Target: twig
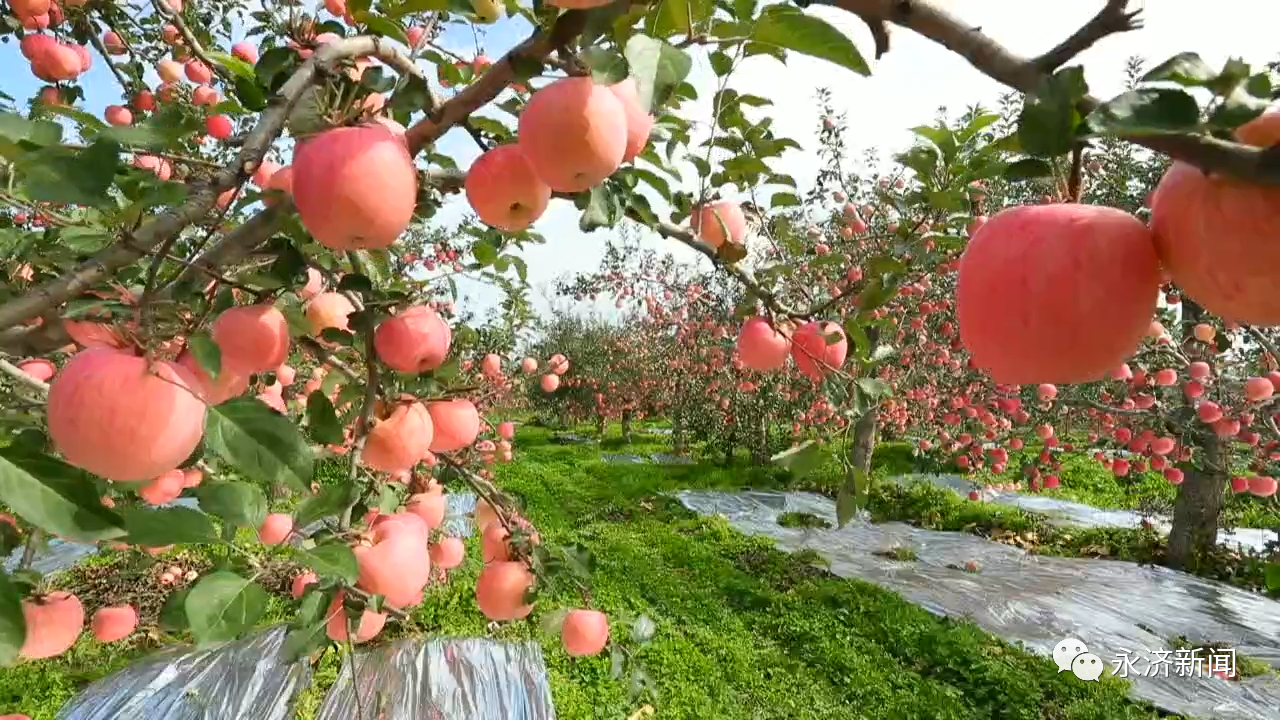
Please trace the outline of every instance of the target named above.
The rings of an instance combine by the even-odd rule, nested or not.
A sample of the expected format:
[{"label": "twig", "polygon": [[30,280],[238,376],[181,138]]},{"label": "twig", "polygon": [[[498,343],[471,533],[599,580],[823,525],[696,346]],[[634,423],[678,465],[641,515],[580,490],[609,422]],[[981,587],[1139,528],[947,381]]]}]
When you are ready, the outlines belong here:
[{"label": "twig", "polygon": [[1083,181],[1082,174],[1083,166],[1084,144],[1080,142],[1073,147],[1071,157],[1071,164],[1068,179],[1068,195],[1072,203],[1080,203],[1083,190]]},{"label": "twig", "polygon": [[114,63],[111,56],[106,49],[100,37],[92,27],[87,34],[91,43],[102,57],[104,62],[108,67],[126,93],[132,92],[132,83],[128,80]]},{"label": "twig", "polygon": [[3,358],[0,358],[0,371],[22,384],[43,394],[47,394],[49,390],[48,384],[29,375],[18,367],[10,363]]},{"label": "twig", "polygon": [[488,503],[505,527],[509,529],[513,527],[514,523],[510,513],[510,499],[489,481],[470,470],[464,465],[448,457],[441,456],[442,461],[448,466],[456,471],[471,488],[483,499]]},{"label": "twig", "polygon": [[234,85],[235,79],[220,63],[216,63],[211,60],[201,44],[190,31],[179,13],[158,0],[151,0],[152,5],[160,16],[170,21],[178,30],[191,54],[217,75],[228,86]]},{"label": "twig", "polygon": [[[841,8],[857,16],[867,23],[877,41],[877,58],[889,49],[885,24],[890,22],[915,32],[960,55],[983,74],[1016,90],[1030,94],[1037,92],[1048,75],[1034,60],[1018,56],[971,24],[963,21],[938,6],[936,0],[815,0],[815,2]],[[1138,135],[1120,133],[1117,137],[1208,171],[1218,172],[1258,184],[1273,186],[1280,185],[1280,150],[1250,147],[1207,136],[1182,134]],[[1080,112],[1087,114],[1103,104],[1096,97],[1086,96],[1079,101]]]},{"label": "twig", "polygon": [[1148,414],[1146,410],[1142,410],[1118,408],[1108,406],[1088,400],[1081,400],[1069,403],[1071,404],[1080,404],[1103,412],[1121,415],[1136,416],[1140,416]]},{"label": "twig", "polygon": [[199,273],[209,274],[218,268],[237,263],[248,257],[254,250],[273,236],[280,221],[292,211],[292,202],[286,198],[249,219],[222,237],[222,239],[189,263],[184,271],[158,297],[168,297],[174,288],[192,279]]},{"label": "twig", "polygon": [[[345,586],[344,589],[353,595],[362,599],[368,602],[372,599],[372,595],[354,586]],[[402,610],[388,606],[384,604],[383,609],[385,612],[402,621],[408,619],[409,615]]]},{"label": "twig", "polygon": [[[365,337],[366,386],[360,415],[355,426],[355,436],[352,450],[349,455],[348,482],[353,487],[357,480],[360,458],[368,437],[369,425],[378,394],[379,373],[374,342],[374,333],[366,332]],[[359,502],[360,494],[357,494],[355,499],[344,509],[340,519],[339,530],[344,532],[350,529],[354,507]]]},{"label": "twig", "polygon": [[34,562],[36,551],[40,542],[43,540],[44,534],[43,530],[37,527],[31,530],[24,544],[23,552],[18,565],[18,569],[23,570],[29,569]]},{"label": "twig", "polygon": [[303,336],[298,341],[316,355],[321,363],[330,365],[352,380],[359,380],[361,375],[344,362],[336,357],[331,351],[318,341],[313,338]]}]

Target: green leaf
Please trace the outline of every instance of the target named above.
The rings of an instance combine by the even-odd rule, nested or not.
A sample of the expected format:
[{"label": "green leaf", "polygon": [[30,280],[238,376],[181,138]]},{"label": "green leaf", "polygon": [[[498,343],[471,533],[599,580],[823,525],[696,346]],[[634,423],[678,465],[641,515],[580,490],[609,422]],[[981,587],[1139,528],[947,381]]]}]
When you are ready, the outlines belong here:
[{"label": "green leaf", "polygon": [[856,380],[856,384],[860,390],[871,398],[876,399],[886,397],[892,394],[892,389],[889,384],[879,378],[863,377]]},{"label": "green leaf", "polygon": [[25,520],[52,533],[69,539],[90,542],[119,538],[125,534],[121,517],[101,503],[101,494],[87,473],[49,456],[33,454],[18,447],[12,446],[0,449],[0,502]]},{"label": "green leaf", "polygon": [[266,591],[258,584],[227,571],[220,571],[205,576],[192,588],[185,601],[184,607],[192,634],[201,645],[235,639],[241,633],[253,627],[266,609],[268,598]]},{"label": "green leaf", "polygon": [[256,81],[256,74],[254,66],[235,56],[219,52],[211,51],[206,50],[206,56],[214,62],[224,67],[231,72],[235,76]]},{"label": "green leaf", "polygon": [[1050,77],[1045,79],[1035,93],[1027,96],[1019,119],[1018,136],[1021,146],[1026,153],[1038,157],[1049,158],[1069,152],[1076,142],[1076,130],[1082,118],[1077,108],[1079,102],[1087,93],[1087,87],[1081,66],[1063,68]]},{"label": "green leaf", "polygon": [[1088,118],[1090,128],[1097,131],[1128,135],[1146,135],[1184,132],[1198,127],[1200,118],[1199,106],[1194,97],[1184,90],[1163,88],[1140,88],[1123,94],[1099,106]]},{"label": "green leaf", "polygon": [[292,74],[293,69],[299,61],[298,54],[292,49],[285,47],[276,47],[262,53],[255,67],[255,72],[258,81],[262,86],[274,91],[278,89],[278,84],[282,84],[287,77]]},{"label": "green leaf", "polygon": [[734,66],[734,62],[733,58],[722,50],[716,50],[709,55],[709,60],[713,70],[718,77],[723,77],[731,72]]},{"label": "green leaf", "polygon": [[326,614],[332,601],[333,591],[321,591],[317,589],[311,589],[305,594],[292,622],[281,651],[286,661],[291,662],[304,656],[323,646],[327,641],[326,627],[328,619]]},{"label": "green leaf", "polygon": [[887,282],[881,277],[868,280],[865,287],[857,296],[857,306],[861,312],[868,312],[881,306],[896,294],[896,286],[891,282]]},{"label": "green leaf", "polygon": [[353,18],[364,25],[375,34],[393,39],[407,46],[410,44],[404,29],[392,20],[373,12],[364,12],[357,16],[353,11]]},{"label": "green leaf", "polygon": [[1265,581],[1267,589],[1273,592],[1280,591],[1280,563],[1271,563],[1266,566],[1265,573]]},{"label": "green leaf", "polygon": [[315,460],[312,448],[293,421],[277,413],[256,398],[237,398],[210,408],[207,416],[205,440],[207,447],[245,476],[264,483],[282,483],[301,491],[309,490]]},{"label": "green leaf", "polygon": [[105,228],[94,226],[69,226],[59,229],[58,234],[58,239],[61,246],[69,249],[78,254],[93,254],[115,240]]},{"label": "green leaf", "polygon": [[188,347],[199,365],[211,379],[216,380],[221,370],[221,349],[205,331],[198,331],[190,336],[188,340]]},{"label": "green leaf", "polygon": [[341,543],[324,543],[309,551],[299,551],[299,561],[311,568],[322,578],[336,578],[349,585],[356,582],[358,571],[357,561],[351,548]]},{"label": "green leaf", "polygon": [[367,13],[372,6],[372,0],[348,0],[346,7],[349,12],[355,17],[357,13]]},{"label": "green leaf", "polygon": [[107,190],[112,186],[119,159],[119,145],[110,139],[99,139],[87,148],[77,151],[62,147],[52,147],[26,154],[15,163],[15,168],[24,179],[26,193],[32,200],[90,206],[99,206],[112,203]]},{"label": "green leaf", "polygon": [[498,251],[496,247],[490,243],[483,240],[475,242],[471,249],[471,253],[479,267],[486,267],[492,265],[496,260],[498,255]]},{"label": "green leaf", "polygon": [[670,185],[664,178],[653,172],[643,168],[634,167],[630,169],[631,174],[642,180],[656,191],[665,199],[670,199],[672,191]]},{"label": "green leaf", "polygon": [[850,468],[846,474],[846,480],[838,493],[836,502],[837,526],[841,529],[856,516],[857,512],[863,505],[868,494],[869,485],[866,473],[861,468]]},{"label": "green leaf", "polygon": [[405,0],[401,3],[396,3],[385,9],[389,16],[396,17],[430,11],[444,11],[449,9],[450,5],[450,0]]},{"label": "green leaf", "polygon": [[254,79],[237,76],[234,80],[234,88],[236,97],[245,109],[254,112],[259,112],[266,109],[267,103],[267,97],[259,83]]},{"label": "green leaf", "polygon": [[1158,65],[1141,77],[1140,81],[1144,83],[1149,82],[1167,81],[1186,86],[1202,86],[1219,74],[1196,53],[1192,52],[1185,52],[1174,56]]},{"label": "green leaf", "polygon": [[184,632],[190,627],[185,610],[185,602],[191,590],[191,586],[176,589],[166,601],[161,610],[159,617],[160,628],[177,633]]},{"label": "green leaf", "polygon": [[261,526],[268,512],[268,501],[263,491],[256,485],[244,482],[206,482],[196,488],[195,492],[201,508],[206,512],[221,518],[230,525],[255,529]]},{"label": "green leaf", "polygon": [[121,512],[129,541],[133,544],[148,547],[157,547],[180,543],[206,543],[219,541],[217,531],[210,517],[204,513],[188,507],[178,506],[151,508],[140,506],[124,507]]},{"label": "green leaf", "polygon": [[853,41],[843,32],[817,16],[807,14],[799,8],[790,5],[779,4],[768,6],[760,15],[752,34],[752,41],[774,46],[828,61],[862,75],[869,75],[871,71]]},{"label": "green leaf", "polygon": [[676,34],[688,35],[705,26],[715,8],[712,0],[665,0],[655,4],[646,21],[646,27],[652,27],[652,35],[659,37],[669,37]]},{"label": "green leaf", "polygon": [[692,68],[692,58],[685,52],[661,40],[643,35],[635,35],[627,42],[624,52],[637,86],[638,103],[643,111],[652,113],[666,102],[679,84],[687,77]]},{"label": "green leaf", "polygon": [[1246,81],[1244,89],[1247,93],[1257,98],[1268,98],[1272,97],[1273,89],[1272,81],[1268,74],[1264,72],[1260,72],[1253,75]]},{"label": "green leaf", "polygon": [[785,207],[801,206],[801,201],[794,193],[780,192],[774,194],[770,201],[770,207],[775,209]]},{"label": "green leaf", "polygon": [[854,344],[854,348],[857,356],[864,359],[870,357],[871,347],[871,342],[858,316],[845,318],[843,326],[848,337]]},{"label": "green leaf", "polygon": [[1237,90],[1226,97],[1216,106],[1208,121],[1213,127],[1225,130],[1233,130],[1261,115],[1271,105],[1268,101],[1244,91]]},{"label": "green leaf", "polygon": [[44,106],[43,109],[48,113],[68,118],[81,125],[83,129],[93,132],[107,127],[105,122],[91,114],[77,108],[70,106]]},{"label": "green leaf", "polygon": [[802,478],[823,464],[830,452],[814,440],[809,440],[795,447],[776,454],[771,458],[771,462],[787,469],[797,478]]},{"label": "green leaf", "polygon": [[120,144],[136,148],[159,149],[163,148],[169,144],[170,138],[156,128],[146,124],[125,126],[113,126],[105,128],[98,134],[99,138],[113,141]]},{"label": "green leaf", "polygon": [[42,146],[56,145],[61,142],[63,130],[60,124],[45,120],[31,120],[14,113],[0,112],[0,138],[16,144],[23,141]]},{"label": "green leaf", "polygon": [[14,663],[25,640],[26,631],[25,620],[21,605],[21,596],[16,586],[11,582],[6,572],[0,568],[0,667],[5,667]]},{"label": "green leaf", "polygon": [[579,56],[582,61],[590,69],[593,80],[598,84],[611,85],[620,82],[628,77],[629,69],[626,61],[617,51],[597,46],[591,46],[582,50]]},{"label": "green leaf", "polygon": [[294,514],[295,527],[303,528],[320,519],[336,515],[355,500],[354,488],[343,479],[342,484],[323,486],[318,493],[307,498],[300,503],[297,510]]},{"label": "green leaf", "polygon": [[1046,160],[1038,158],[1025,158],[1009,164],[1005,169],[1003,175],[1006,179],[1017,181],[1049,177],[1053,174],[1052,167]]},{"label": "green leaf", "polygon": [[330,399],[322,389],[317,389],[308,395],[307,404],[307,426],[309,434],[316,443],[328,445],[340,444],[344,442],[344,433],[342,425],[337,416],[336,411]]},{"label": "green leaf", "polygon": [[607,184],[601,184],[594,187],[589,191],[587,204],[581,217],[579,225],[582,232],[589,232],[596,229],[614,227],[623,217],[624,209],[617,196]]}]

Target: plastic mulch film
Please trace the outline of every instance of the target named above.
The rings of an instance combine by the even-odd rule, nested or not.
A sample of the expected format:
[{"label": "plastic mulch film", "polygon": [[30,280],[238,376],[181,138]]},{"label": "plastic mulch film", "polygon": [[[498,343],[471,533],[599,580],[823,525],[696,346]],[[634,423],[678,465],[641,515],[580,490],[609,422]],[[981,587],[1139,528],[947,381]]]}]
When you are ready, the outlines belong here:
[{"label": "plastic mulch film", "polygon": [[441,529],[448,535],[463,538],[471,536],[474,532],[472,517],[476,505],[477,499],[473,493],[458,493],[450,492],[445,494],[447,505],[445,519]]},{"label": "plastic mulch film", "polygon": [[[1043,515],[1056,524],[1086,527],[1138,527],[1144,519],[1149,520],[1156,529],[1167,536],[1171,527],[1168,518],[1148,515],[1128,510],[1101,509],[1077,502],[1031,493],[999,491],[991,492],[963,477],[952,475],[910,475],[894,479],[899,482],[921,481],[948,488],[962,494],[978,489],[985,501],[1014,506]],[[1235,528],[1231,530],[1220,530],[1218,534],[1219,545],[1238,546],[1258,552],[1265,550],[1268,543],[1278,542],[1276,531],[1252,528]]]},{"label": "plastic mulch film", "polygon": [[[51,538],[45,547],[36,554],[31,565],[32,569],[42,574],[46,574],[69,568],[81,559],[98,552],[98,545],[63,540],[59,538]],[[23,551],[21,547],[15,550],[5,559],[3,566],[6,571],[13,571],[19,563]],[[167,505],[183,506],[194,508],[198,507],[197,502],[194,498],[180,498]]]},{"label": "plastic mulch film", "polygon": [[[1280,603],[1219,583],[1160,567],[1145,567],[1129,562],[1030,555],[1017,548],[964,533],[929,531],[901,523],[872,524],[860,516],[837,530],[833,500],[810,493],[742,492],[678,492],[677,496],[686,507],[703,515],[724,515],[733,526],[746,534],[772,536],[781,550],[813,549],[826,557],[835,575],[869,581],[891,590],[937,614],[969,619],[989,632],[1048,656],[1064,638],[1077,638],[1104,661],[1107,673],[1118,674],[1124,654],[1135,663],[1124,670],[1136,695],[1167,711],[1205,718],[1272,720],[1280,716],[1280,679],[1273,674],[1234,681],[1209,676],[1208,669],[1181,677],[1172,661],[1170,638],[1181,636],[1192,642],[1225,648],[1280,668]],[[776,519],[783,512],[811,513],[830,522],[830,529],[779,526]],[[896,547],[913,548],[916,561],[898,561],[874,553]],[[971,560],[979,564],[977,573],[961,570]]]},{"label": "plastic mulch film", "polygon": [[309,670],[305,661],[285,665],[279,652],[287,632],[282,626],[256,636],[203,650],[183,646],[165,650],[90,685],[67,704],[56,717],[64,720],[291,720],[294,696],[309,682]]},{"label": "plastic mulch film", "polygon": [[602,461],[609,464],[645,464],[649,462],[648,458],[632,454],[602,453],[601,456]]},{"label": "plastic mulch film", "polygon": [[469,638],[438,638],[434,639],[406,639],[368,651],[357,651],[355,656],[356,676],[355,693],[351,681],[351,662],[345,662],[337,680],[324,702],[316,720],[554,720],[555,713],[541,648],[533,642],[511,643]]},{"label": "plastic mulch film", "polygon": [[650,453],[649,458],[655,463],[665,465],[692,465],[695,461],[687,455],[679,455],[671,453],[661,452],[663,453]]},{"label": "plastic mulch film", "polygon": [[598,444],[598,440],[594,438],[579,435],[572,433],[562,433],[551,436],[551,442],[558,444]]}]

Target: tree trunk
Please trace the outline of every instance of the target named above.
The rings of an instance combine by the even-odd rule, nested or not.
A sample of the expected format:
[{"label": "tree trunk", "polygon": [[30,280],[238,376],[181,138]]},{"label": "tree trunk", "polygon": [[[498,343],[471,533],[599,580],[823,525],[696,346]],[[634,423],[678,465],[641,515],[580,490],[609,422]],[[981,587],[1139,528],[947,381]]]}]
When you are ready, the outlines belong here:
[{"label": "tree trunk", "polygon": [[764,465],[768,463],[771,454],[769,451],[769,431],[768,414],[762,413],[757,423],[756,429],[757,433],[752,449],[752,463],[756,465]]},{"label": "tree trunk", "polygon": [[727,467],[732,464],[734,452],[737,444],[737,425],[735,424],[729,433],[726,439],[724,466]]},{"label": "tree trunk", "polygon": [[[1211,432],[1192,432],[1191,439],[1199,453],[1194,468],[1184,468],[1184,481],[1177,493],[1165,564],[1174,568],[1194,570],[1207,552],[1213,549],[1217,539],[1218,522],[1224,499],[1225,488],[1228,481],[1228,466],[1225,452],[1228,446]],[[1184,297],[1182,302],[1181,333],[1184,345],[1195,348],[1194,325],[1205,318],[1205,311],[1192,300]],[[1192,407],[1190,400],[1184,400],[1188,408]]]},{"label": "tree trunk", "polygon": [[621,424],[622,438],[624,443],[629,444],[632,442],[632,413],[630,410],[626,410],[622,413],[621,420]]},{"label": "tree trunk", "polygon": [[1223,453],[1223,442],[1213,436],[1202,444],[1199,468],[1185,471],[1183,483],[1180,487],[1176,498],[1166,560],[1168,566],[1179,569],[1195,570],[1204,556],[1213,549],[1217,541],[1218,522],[1223,503],[1228,474]]},{"label": "tree trunk", "polygon": [[602,415],[597,415],[596,430],[598,436],[602,441],[605,437],[606,427],[606,418]]},{"label": "tree trunk", "polygon": [[877,403],[867,410],[855,423],[851,453],[851,459],[854,467],[859,469],[866,473],[870,473],[876,441],[879,406]]},{"label": "tree trunk", "polygon": [[677,407],[672,417],[672,438],[673,454],[678,455],[683,455],[687,454],[686,439],[686,434],[683,419],[683,412],[681,408]]}]

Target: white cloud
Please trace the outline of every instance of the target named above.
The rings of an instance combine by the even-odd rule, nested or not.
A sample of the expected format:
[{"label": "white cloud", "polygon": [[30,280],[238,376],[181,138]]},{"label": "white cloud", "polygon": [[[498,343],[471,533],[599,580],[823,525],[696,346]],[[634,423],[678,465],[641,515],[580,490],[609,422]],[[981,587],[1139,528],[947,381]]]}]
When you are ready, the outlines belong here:
[{"label": "white cloud", "polygon": [[[956,111],[977,102],[993,106],[1004,87],[973,69],[964,59],[912,32],[893,28],[891,52],[874,62],[870,33],[856,17],[831,7],[815,7],[809,11],[824,18],[851,36],[872,65],[872,76],[861,77],[829,63],[794,54],[787,66],[769,58],[752,58],[733,75],[730,87],[770,98],[777,133],[797,140],[805,151],[789,153],[776,168],[793,175],[802,186],[812,183],[818,163],[815,153],[818,113],[815,99],[817,87],[831,88],[837,108],[848,120],[851,158],[872,147],[894,152],[912,142],[909,128],[933,121],[940,106]],[[1212,65],[1220,65],[1231,55],[1258,64],[1278,58],[1271,29],[1280,26],[1280,3],[1264,3],[1257,0],[1217,0],[1211,12],[1193,12],[1188,2],[1152,2],[1142,14],[1146,26],[1139,30],[1105,39],[1073,61],[1084,64],[1092,94],[1106,98],[1122,92],[1126,59],[1136,54],[1152,65],[1182,51],[1195,50]],[[1028,3],[1022,0],[943,0],[949,10],[1019,54],[1030,56],[1045,52],[1085,23],[1102,5],[1102,0],[1090,2]],[[598,265],[609,237],[606,230],[584,235],[577,228],[578,211],[569,203],[557,200],[535,227],[548,238],[548,245],[523,250],[534,286],[549,283],[557,276],[592,270]],[[684,109],[684,116],[705,123],[710,120],[714,78],[704,54],[697,54],[691,81],[699,91],[700,101]],[[643,245],[667,251],[688,262],[707,262],[692,251],[646,231]],[[469,302],[492,305],[497,297],[491,290],[470,285],[465,290]],[[445,216],[458,219],[465,211],[465,202],[455,198]],[[607,311],[613,305],[601,299],[591,309]],[[534,291],[535,304],[545,310],[549,305]],[[491,56],[507,48],[487,47]]]}]

